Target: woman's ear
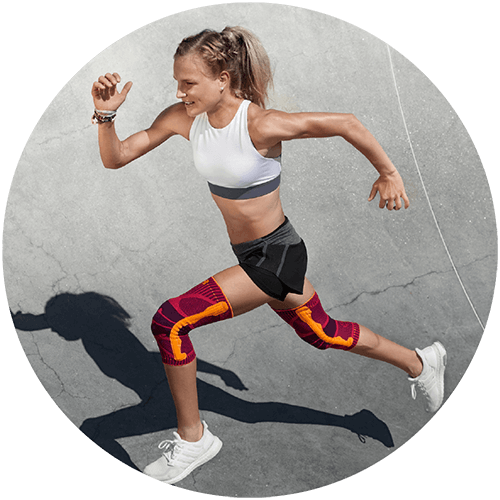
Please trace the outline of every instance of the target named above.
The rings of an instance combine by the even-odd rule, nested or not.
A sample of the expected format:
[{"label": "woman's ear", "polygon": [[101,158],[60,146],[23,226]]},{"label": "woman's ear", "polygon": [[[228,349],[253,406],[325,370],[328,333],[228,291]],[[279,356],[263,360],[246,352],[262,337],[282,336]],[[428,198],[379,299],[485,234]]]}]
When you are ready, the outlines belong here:
[{"label": "woman's ear", "polygon": [[228,72],[227,71],[223,71],[219,76],[219,80],[221,88],[221,91],[230,84],[230,76]]}]

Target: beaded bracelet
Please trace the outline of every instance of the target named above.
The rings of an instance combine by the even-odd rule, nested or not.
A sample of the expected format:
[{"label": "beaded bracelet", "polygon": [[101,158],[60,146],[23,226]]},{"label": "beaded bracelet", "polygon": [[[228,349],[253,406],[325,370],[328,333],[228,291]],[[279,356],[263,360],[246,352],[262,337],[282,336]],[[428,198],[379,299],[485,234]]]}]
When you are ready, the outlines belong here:
[{"label": "beaded bracelet", "polygon": [[92,124],[101,123],[113,122],[115,120],[116,116],[116,111],[102,110],[98,110],[96,108],[92,117]]}]

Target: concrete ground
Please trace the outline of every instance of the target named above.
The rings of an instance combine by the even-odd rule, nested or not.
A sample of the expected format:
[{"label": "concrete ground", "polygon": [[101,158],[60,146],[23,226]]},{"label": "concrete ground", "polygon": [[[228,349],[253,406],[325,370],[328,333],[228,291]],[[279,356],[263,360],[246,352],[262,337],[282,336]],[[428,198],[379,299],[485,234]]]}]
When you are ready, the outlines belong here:
[{"label": "concrete ground", "polygon": [[[43,386],[67,418],[102,448],[137,471],[159,456],[155,446],[175,428],[175,414],[155,343],[149,331],[150,318],[163,300],[181,293],[221,269],[235,264],[221,219],[204,183],[193,169],[189,144],[178,137],[116,173],[101,168],[95,130],[89,119],[91,82],[104,72],[116,71],[135,84],[117,119],[117,130],[122,137],[148,126],[158,112],[176,99],[170,59],[180,39],[204,28],[238,24],[255,31],[267,49],[275,67],[273,106],[289,111],[351,111],[372,131],[403,175],[411,201],[411,209],[391,214],[366,201],[377,173],[363,157],[340,139],[296,141],[285,145],[282,196],[285,211],[309,247],[309,275],[331,317],[354,320],[407,347],[424,347],[438,339],[447,347],[446,398],[455,390],[477,349],[490,311],[496,272],[497,238],[491,193],[479,157],[460,119],[434,85],[409,61],[375,37],[335,18],[302,9],[268,4],[212,6],[171,16],[138,30],[102,52],[66,84],[40,120],[23,153],[12,184],[4,225],[4,271],[8,300],[23,349]],[[406,376],[393,367],[345,353],[316,351],[307,346],[266,306],[241,317],[197,330],[192,336],[199,359],[199,386],[201,414],[225,444],[218,457],[178,484],[178,488],[223,496],[266,497],[307,491],[348,478],[395,452],[430,421],[421,397],[413,402]]]}]

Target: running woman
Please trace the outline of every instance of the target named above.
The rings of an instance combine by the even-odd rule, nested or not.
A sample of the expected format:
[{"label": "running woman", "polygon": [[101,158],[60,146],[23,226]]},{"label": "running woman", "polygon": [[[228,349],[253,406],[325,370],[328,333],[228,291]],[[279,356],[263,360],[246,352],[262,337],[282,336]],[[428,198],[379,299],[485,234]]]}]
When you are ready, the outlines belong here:
[{"label": "running woman", "polygon": [[379,175],[371,190],[368,202],[380,195],[380,209],[397,210],[410,205],[401,176],[372,134],[351,114],[329,113],[288,113],[265,108],[272,77],[268,55],[255,35],[240,27],[227,27],[221,32],[206,30],[184,39],[179,45],[174,56],[174,77],[177,82],[177,97],[181,101],[163,110],[148,129],[134,134],[122,141],[117,137],[114,124],[116,112],[125,100],[132,86],[128,81],[119,92],[120,76],[116,73],[100,76],[92,88],[101,158],[105,167],[111,169],[121,168],[160,145],[176,134],[191,142],[196,170],[207,180],[212,197],[222,214],[238,264],[214,275],[185,293],[163,303],[153,317],[151,328],[159,347],[176,409],[177,427],[173,440],[163,441],[160,446],[164,451],[159,459],[146,467],[146,474],[166,483],[176,483],[216,455],[223,444],[200,419],[196,381],[196,357],[188,332],[197,327],[241,315],[266,303],[306,342],[319,349],[331,348],[350,352],[392,364],[407,373],[415,399],[417,386],[426,398],[427,411],[435,412],[443,402],[446,351],[439,341],[426,348],[412,350],[395,343],[354,322],[338,321],[327,315],[313,286],[306,277],[307,256],[305,244],[284,214],[280,198],[280,182],[282,142],[302,138],[342,137],[369,160]]}]

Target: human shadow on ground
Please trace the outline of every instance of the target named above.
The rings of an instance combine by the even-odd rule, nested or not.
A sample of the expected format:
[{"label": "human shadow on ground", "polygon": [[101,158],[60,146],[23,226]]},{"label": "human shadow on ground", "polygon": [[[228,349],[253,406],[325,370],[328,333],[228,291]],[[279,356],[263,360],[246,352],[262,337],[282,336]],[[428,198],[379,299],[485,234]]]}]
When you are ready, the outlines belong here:
[{"label": "human shadow on ground", "polygon": [[[79,294],[63,293],[52,297],[46,305],[44,314],[38,315],[18,312],[12,316],[16,329],[31,332],[49,328],[68,341],[81,340],[86,351],[105,375],[116,380],[136,393],[142,402],[135,405],[122,408],[105,415],[85,420],[80,427],[85,434],[108,453],[130,466],[137,469],[126,450],[119,444],[118,439],[152,433],[176,427],[175,407],[168,387],[159,353],[148,351],[129,329],[130,316],[113,298],[93,292]],[[333,426],[349,430],[356,434],[363,443],[366,436],[374,439],[389,447],[393,447],[394,443],[387,425],[368,410],[364,409],[353,415],[341,416],[300,406],[278,402],[249,402],[198,378],[199,410],[214,412],[244,423],[271,422]],[[198,358],[198,371],[219,375],[227,387],[241,391],[247,390],[237,374]]]}]

